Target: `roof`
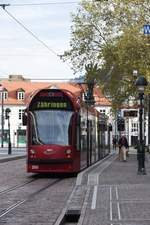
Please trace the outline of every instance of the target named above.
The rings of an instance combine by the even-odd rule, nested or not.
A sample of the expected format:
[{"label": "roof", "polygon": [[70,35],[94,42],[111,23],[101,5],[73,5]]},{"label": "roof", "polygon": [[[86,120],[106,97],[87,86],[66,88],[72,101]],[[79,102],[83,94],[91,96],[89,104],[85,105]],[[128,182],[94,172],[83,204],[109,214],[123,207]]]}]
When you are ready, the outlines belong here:
[{"label": "roof", "polygon": [[[4,104],[7,105],[26,105],[28,97],[35,91],[39,89],[54,87],[56,88],[65,89],[70,91],[76,95],[78,96],[85,91],[85,87],[81,88],[82,87],[75,83],[57,82],[33,82],[29,80],[2,80],[1,83],[4,89],[5,88],[8,92],[8,99],[6,100],[4,100]],[[104,97],[99,88],[94,88],[94,95],[96,103],[96,106],[101,105],[105,106],[109,106],[112,104]],[[21,90],[24,91],[26,96],[24,100],[20,99],[19,101],[17,98],[17,92]]]},{"label": "roof", "polygon": [[95,105],[98,106],[111,106],[111,102],[103,95],[100,89],[96,87],[95,89],[94,87],[94,91],[95,103],[96,101]]}]

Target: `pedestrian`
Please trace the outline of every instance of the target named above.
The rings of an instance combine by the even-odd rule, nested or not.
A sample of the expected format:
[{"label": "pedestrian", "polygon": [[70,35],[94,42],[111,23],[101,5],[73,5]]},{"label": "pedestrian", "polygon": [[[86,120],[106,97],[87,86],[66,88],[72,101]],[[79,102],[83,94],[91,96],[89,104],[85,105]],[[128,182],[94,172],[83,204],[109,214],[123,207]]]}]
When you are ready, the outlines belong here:
[{"label": "pedestrian", "polygon": [[112,141],[113,147],[113,149],[117,150],[116,149],[117,141],[116,137],[113,137]]},{"label": "pedestrian", "polygon": [[119,160],[121,160],[126,161],[126,160],[128,153],[128,149],[129,147],[128,142],[125,136],[121,136],[121,137],[118,142],[119,150]]}]

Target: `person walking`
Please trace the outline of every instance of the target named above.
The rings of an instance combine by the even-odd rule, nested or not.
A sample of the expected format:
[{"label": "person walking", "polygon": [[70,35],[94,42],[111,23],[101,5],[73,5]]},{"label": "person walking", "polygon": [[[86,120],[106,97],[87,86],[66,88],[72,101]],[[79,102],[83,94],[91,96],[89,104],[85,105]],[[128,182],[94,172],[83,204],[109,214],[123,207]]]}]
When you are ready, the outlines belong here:
[{"label": "person walking", "polygon": [[125,161],[126,161],[128,149],[129,147],[127,139],[125,136],[121,136],[121,137],[118,142],[119,150],[119,159]]},{"label": "person walking", "polygon": [[112,141],[113,147],[113,149],[117,150],[116,149],[117,141],[116,137],[113,137]]}]

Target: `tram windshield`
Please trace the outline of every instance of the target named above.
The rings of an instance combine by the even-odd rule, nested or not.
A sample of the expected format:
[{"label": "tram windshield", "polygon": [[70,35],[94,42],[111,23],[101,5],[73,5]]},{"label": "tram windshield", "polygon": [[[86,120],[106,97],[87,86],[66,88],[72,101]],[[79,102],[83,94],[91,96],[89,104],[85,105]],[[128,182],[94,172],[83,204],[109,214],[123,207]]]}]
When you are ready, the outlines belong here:
[{"label": "tram windshield", "polygon": [[71,125],[71,120],[73,113],[72,111],[54,110],[37,110],[31,113],[32,116],[31,117],[32,123],[31,121],[32,127],[32,143],[35,144],[49,144],[68,145],[69,143],[69,128]]}]

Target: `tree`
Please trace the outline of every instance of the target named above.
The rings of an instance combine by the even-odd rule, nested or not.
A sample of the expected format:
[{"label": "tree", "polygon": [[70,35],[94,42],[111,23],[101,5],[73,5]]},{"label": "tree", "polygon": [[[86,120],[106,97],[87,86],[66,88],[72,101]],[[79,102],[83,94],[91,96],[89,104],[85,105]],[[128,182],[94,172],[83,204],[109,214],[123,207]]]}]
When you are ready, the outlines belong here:
[{"label": "tree", "polygon": [[149,0],[110,0],[94,1],[83,0],[76,14],[72,15],[73,22],[72,29],[72,37],[70,41],[70,50],[66,51],[62,57],[65,60],[70,60],[75,71],[82,70],[84,69],[86,65],[92,63],[97,66],[98,75],[96,75],[103,90],[107,95],[111,97],[115,106],[120,104],[131,95],[134,95],[134,83],[132,75],[132,71],[136,69],[140,73],[149,77],[150,55],[148,46],[146,46],[147,38],[143,34],[143,25],[150,23],[150,15],[149,13],[150,9]]},{"label": "tree", "polygon": [[94,79],[95,77],[95,80],[98,76],[99,71],[98,66],[99,65],[92,63],[88,63],[90,64],[85,65],[85,70],[86,72],[85,77],[87,81],[90,81]]},{"label": "tree", "polygon": [[149,77],[148,69],[149,71],[149,65],[150,55],[149,50],[146,46],[144,41],[143,40],[143,35],[138,35],[138,30],[134,29],[131,30],[126,30],[123,35],[116,39],[115,43],[114,44],[110,43],[110,45],[105,46],[102,51],[103,52],[103,56],[105,59],[105,64],[103,64],[103,68],[109,68],[111,64],[112,66],[113,64],[113,69],[111,73],[110,81],[105,83],[103,87],[104,91],[109,95],[110,95],[113,100],[113,103],[120,104],[126,99],[127,99],[131,96],[134,96],[136,87],[135,86],[135,81],[133,75],[133,70],[137,69],[140,74],[145,74]]}]

